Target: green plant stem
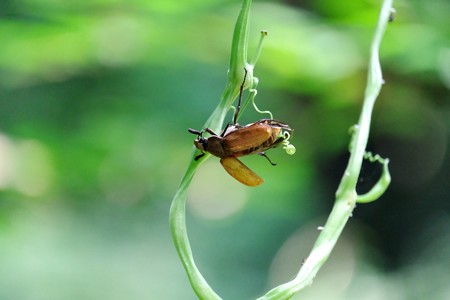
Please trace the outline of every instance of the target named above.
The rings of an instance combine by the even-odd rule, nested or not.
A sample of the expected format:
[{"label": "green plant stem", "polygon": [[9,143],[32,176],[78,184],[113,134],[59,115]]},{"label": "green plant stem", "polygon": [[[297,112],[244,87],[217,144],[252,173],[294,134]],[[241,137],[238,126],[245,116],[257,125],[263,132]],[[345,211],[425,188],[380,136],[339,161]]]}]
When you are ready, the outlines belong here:
[{"label": "green plant stem", "polygon": [[291,281],[274,288],[265,295],[258,299],[262,300],[277,299],[289,299],[299,291],[312,284],[312,282],[317,273],[329,256],[337,241],[346,223],[351,216],[357,200],[356,186],[365,152],[369,135],[370,128],[371,116],[376,99],[380,91],[383,82],[378,53],[383,34],[386,28],[392,8],[392,0],[384,0],[375,33],[372,43],[368,74],[368,80],[362,110],[358,124],[353,134],[350,152],[351,152],[348,164],[336,193],[336,200],[328,219],[310,253],[296,277]]},{"label": "green plant stem", "polygon": [[[209,285],[197,267],[195,263],[188,236],[186,222],[186,203],[188,190],[198,166],[211,155],[207,154],[200,160],[196,162],[194,159],[198,152],[197,148],[193,147],[190,163],[172,202],[169,214],[169,220],[173,241],[181,261],[190,281],[192,287],[199,299],[216,300],[220,298]],[[249,16],[251,4],[251,0],[244,0],[242,8],[235,26],[235,30],[233,36],[230,63],[228,74],[228,82],[220,102],[205,124],[203,128],[207,127],[216,132],[220,132],[227,114],[231,106],[238,95],[244,76],[244,67],[248,72],[246,82],[248,86],[252,86],[253,80],[253,69],[247,68],[247,53]]]},{"label": "green plant stem", "polygon": [[[174,243],[181,261],[186,271],[192,287],[199,298],[211,300],[221,299],[209,285],[197,267],[194,260],[193,254],[191,249],[187,232],[186,219],[186,207],[187,193],[195,172],[201,163],[205,161],[210,154],[205,155],[200,162],[193,160],[197,152],[194,147],[191,157],[191,161],[185,174],[181,182],[179,189],[173,199],[169,215],[169,222]],[[230,83],[226,88],[222,100],[216,108],[211,116],[205,124],[205,127],[209,127],[214,130],[220,129],[228,110],[226,106],[228,102],[233,102],[229,99],[235,99],[240,87],[236,89]]]}]

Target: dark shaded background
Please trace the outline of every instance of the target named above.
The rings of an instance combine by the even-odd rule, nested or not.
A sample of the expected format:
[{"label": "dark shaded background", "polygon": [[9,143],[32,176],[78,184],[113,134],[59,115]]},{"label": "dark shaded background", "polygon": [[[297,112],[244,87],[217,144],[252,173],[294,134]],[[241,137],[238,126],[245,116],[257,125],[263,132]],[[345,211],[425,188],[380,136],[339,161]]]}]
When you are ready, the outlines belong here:
[{"label": "dark shaded background", "polygon": [[[234,0],[66,1],[18,0],[0,2],[0,299],[196,299],[172,245],[168,224],[169,205],[188,163],[193,137],[186,128],[200,128],[217,104],[224,89],[233,28],[241,3]],[[242,159],[267,181],[254,189],[241,186],[223,171],[217,159],[211,158],[198,171],[190,191],[188,206],[188,227],[196,261],[209,282],[224,299],[250,299],[293,277],[317,236],[316,228],[325,222],[348,157],[349,127],[357,122],[365,86],[368,51],[381,1],[255,1],[252,12],[253,51],[262,28],[270,32],[255,72],[260,79],[257,100],[260,109],[270,109],[276,118],[289,123],[295,130],[296,155],[291,157],[279,150],[270,150],[270,158],[279,164],[274,168],[258,156]],[[375,108],[369,150],[391,159],[392,184],[386,194],[373,204],[358,205],[335,251],[311,287],[299,295],[307,299],[450,299],[450,258],[449,120],[450,56],[450,3],[446,0],[424,1],[395,1],[397,19],[388,29],[380,51],[385,83]],[[379,166],[367,163],[363,170],[359,191],[366,192],[379,176]],[[251,122],[262,117],[248,107],[241,122]]]}]

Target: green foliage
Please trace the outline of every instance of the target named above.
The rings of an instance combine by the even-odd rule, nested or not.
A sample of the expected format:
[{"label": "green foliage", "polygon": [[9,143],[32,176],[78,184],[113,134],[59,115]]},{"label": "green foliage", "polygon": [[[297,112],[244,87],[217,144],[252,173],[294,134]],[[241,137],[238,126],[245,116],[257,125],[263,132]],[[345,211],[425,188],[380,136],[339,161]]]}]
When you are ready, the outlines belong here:
[{"label": "green foliage", "polygon": [[[87,1],[9,0],[0,2],[0,266],[0,299],[195,299],[172,243],[166,217],[171,200],[189,161],[193,136],[185,131],[189,127],[201,129],[206,117],[215,109],[226,80],[233,26],[241,2],[225,0],[167,1]],[[368,51],[379,7],[379,1],[311,1],[305,2],[253,1],[248,54],[255,53],[261,28],[269,32],[258,65],[258,108],[270,110],[294,128],[293,142],[298,150],[292,158],[279,149],[269,156],[279,166],[273,167],[259,157],[246,157],[243,161],[267,181],[257,189],[247,190],[227,175],[215,159],[209,159],[197,170],[189,192],[187,206],[189,233],[198,266],[211,285],[224,299],[255,299],[269,288],[290,280],[313,243],[331,207],[332,200],[348,155],[348,126],[358,118],[366,79]],[[448,165],[449,92],[449,1],[396,1],[397,18],[384,37],[380,57],[386,82],[375,107],[368,149],[392,160],[388,166],[395,178],[381,200],[367,205],[358,205],[340,241],[311,288],[300,294],[307,299],[360,299],[363,293],[378,299],[389,299],[394,294],[407,299],[439,298],[448,288],[448,219]],[[366,163],[358,180],[358,190],[363,195],[377,182],[382,166]],[[241,121],[244,125],[262,116],[248,106]],[[340,290],[325,283],[340,280]]]}]

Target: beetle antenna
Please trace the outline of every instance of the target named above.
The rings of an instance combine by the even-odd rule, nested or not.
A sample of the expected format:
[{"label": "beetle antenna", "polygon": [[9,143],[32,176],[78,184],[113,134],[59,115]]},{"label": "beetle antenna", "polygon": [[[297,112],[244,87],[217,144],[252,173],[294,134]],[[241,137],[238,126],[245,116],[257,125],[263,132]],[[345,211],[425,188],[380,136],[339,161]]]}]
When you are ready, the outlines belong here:
[{"label": "beetle antenna", "polygon": [[199,136],[202,136],[203,132],[190,128],[189,127],[188,132],[189,132],[193,134],[195,134]]},{"label": "beetle antenna", "polygon": [[277,164],[272,162],[269,157],[264,153],[266,152],[262,152],[258,153],[258,154],[266,158],[272,166],[276,166]]},{"label": "beetle antenna", "polygon": [[244,69],[244,78],[242,83],[240,87],[240,90],[238,103],[234,116],[233,120],[233,124],[237,124],[237,121],[238,115],[240,111],[242,96],[245,82],[247,74],[247,71],[245,67]]}]

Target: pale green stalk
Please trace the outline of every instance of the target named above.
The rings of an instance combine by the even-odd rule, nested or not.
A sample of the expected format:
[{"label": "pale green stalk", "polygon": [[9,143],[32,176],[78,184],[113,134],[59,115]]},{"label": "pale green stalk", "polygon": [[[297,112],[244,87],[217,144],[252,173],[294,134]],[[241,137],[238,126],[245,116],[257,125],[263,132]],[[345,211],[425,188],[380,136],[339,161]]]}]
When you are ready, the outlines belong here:
[{"label": "pale green stalk", "polygon": [[364,195],[357,195],[356,190],[356,186],[365,154],[370,128],[371,116],[376,99],[381,89],[383,82],[379,58],[379,49],[382,38],[388,23],[392,8],[392,0],[385,0],[382,6],[374,37],[372,41],[367,83],[362,110],[358,124],[354,128],[350,150],[351,154],[348,164],[336,193],[336,198],[334,206],[325,225],[323,227],[319,236],[314,245],[312,250],[294,279],[273,289],[259,299],[264,300],[274,299],[278,300],[285,299],[289,299],[302,289],[312,284],[314,278],[319,270],[328,258],[353,211],[357,202],[368,202],[377,199],[386,189],[390,182],[390,177],[387,166],[389,160],[377,160],[383,163],[384,167],[382,176],[379,181],[371,191]]}]

